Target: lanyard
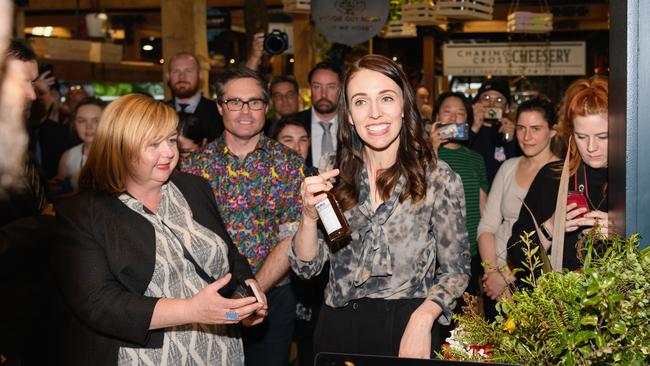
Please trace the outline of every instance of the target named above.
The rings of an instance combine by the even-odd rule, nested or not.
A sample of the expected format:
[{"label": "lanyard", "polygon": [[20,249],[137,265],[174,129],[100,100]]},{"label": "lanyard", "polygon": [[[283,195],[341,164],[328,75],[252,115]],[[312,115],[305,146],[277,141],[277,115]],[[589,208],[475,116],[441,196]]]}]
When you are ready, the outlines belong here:
[{"label": "lanyard", "polygon": [[[588,189],[588,184],[586,172],[586,168],[583,164],[584,187],[583,185],[578,186],[578,179],[577,174],[579,173],[574,174],[574,190],[578,192],[583,193],[585,193],[588,198],[589,194]],[[583,191],[584,188],[584,192]]]}]

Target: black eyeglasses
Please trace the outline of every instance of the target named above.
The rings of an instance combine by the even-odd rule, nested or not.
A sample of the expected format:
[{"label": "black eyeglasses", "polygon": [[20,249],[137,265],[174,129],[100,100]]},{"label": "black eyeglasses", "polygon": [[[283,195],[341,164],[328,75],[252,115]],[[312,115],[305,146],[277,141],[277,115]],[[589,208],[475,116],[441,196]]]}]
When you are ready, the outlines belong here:
[{"label": "black eyeglasses", "polygon": [[242,100],[238,98],[234,98],[236,99],[223,100],[222,104],[225,104],[229,111],[238,111],[242,110],[244,105],[247,105],[250,110],[257,111],[262,110],[265,106],[267,102],[266,100],[258,98],[254,98],[247,101]]},{"label": "black eyeglasses", "polygon": [[489,103],[492,99],[493,100],[497,103],[505,103],[505,98],[498,96],[496,97],[488,95],[485,95],[481,97],[482,100]]}]

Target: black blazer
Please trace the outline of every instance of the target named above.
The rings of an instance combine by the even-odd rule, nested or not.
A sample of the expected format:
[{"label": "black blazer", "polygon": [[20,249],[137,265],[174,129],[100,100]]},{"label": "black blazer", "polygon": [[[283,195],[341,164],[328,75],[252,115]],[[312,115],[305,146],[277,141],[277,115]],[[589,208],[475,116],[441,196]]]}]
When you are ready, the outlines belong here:
[{"label": "black blazer", "polygon": [[[119,347],[141,347],[154,348],[162,346],[164,329],[149,331],[149,326],[157,298],[142,296],[152,277],[155,261],[155,232],[153,226],[143,217],[126,206],[116,196],[86,191],[63,202],[57,208],[57,242],[53,249],[52,262],[53,271],[64,303],[59,350],[61,365],[116,365]],[[208,183],[199,177],[179,172],[170,179],[180,190],[186,199],[197,222],[219,235],[229,246],[228,258],[233,278],[231,287],[237,279],[242,280],[254,277],[247,261],[239,252],[228,235],[218,211],[213,193]]]},{"label": "black blazer", "polygon": [[[204,134],[208,137],[208,142],[212,141],[218,137],[220,137],[224,130],[223,120],[217,109],[216,102],[202,96],[193,114],[199,117]],[[174,107],[174,99],[164,102],[173,107]]]}]

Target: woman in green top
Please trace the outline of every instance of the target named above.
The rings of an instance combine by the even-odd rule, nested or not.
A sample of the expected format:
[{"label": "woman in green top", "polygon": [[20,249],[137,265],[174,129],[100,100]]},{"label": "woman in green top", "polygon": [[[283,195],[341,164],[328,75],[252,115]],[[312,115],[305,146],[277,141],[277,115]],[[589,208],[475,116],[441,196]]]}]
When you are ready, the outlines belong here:
[{"label": "woman in green top", "polygon": [[469,236],[470,250],[472,256],[471,265],[472,274],[466,291],[478,296],[480,288],[479,284],[482,271],[480,258],[477,247],[476,232],[483,209],[487,201],[487,194],[489,188],[484,161],[481,155],[463,145],[463,141],[467,141],[469,127],[473,120],[473,112],[470,101],[461,93],[453,92],[445,92],[439,96],[436,102],[433,115],[435,122],[430,134],[434,149],[439,159],[446,162],[462,179],[466,203],[466,225]]}]

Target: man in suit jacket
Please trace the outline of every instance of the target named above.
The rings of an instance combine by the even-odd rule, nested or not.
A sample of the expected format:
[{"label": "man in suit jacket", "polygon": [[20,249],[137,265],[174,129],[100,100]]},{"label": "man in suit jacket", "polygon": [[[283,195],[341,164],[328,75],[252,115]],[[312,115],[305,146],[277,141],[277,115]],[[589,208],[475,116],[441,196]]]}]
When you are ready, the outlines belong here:
[{"label": "man in suit jacket", "polygon": [[190,53],[178,53],[172,57],[168,63],[168,67],[167,76],[168,84],[174,96],[172,100],[166,102],[177,110],[177,112],[195,115],[199,117],[204,136],[206,136],[210,142],[223,133],[223,123],[221,117],[218,112],[215,102],[202,96],[201,91],[201,86],[203,79],[200,69],[200,64],[196,56]]},{"label": "man in suit jacket", "polygon": [[307,166],[314,166],[318,167],[321,156],[330,151],[336,151],[336,135],[338,123],[337,118],[339,94],[341,89],[341,84],[343,77],[343,72],[340,65],[327,61],[316,64],[311,70],[308,75],[308,80],[311,92],[311,100],[312,108],[305,110],[297,115],[303,122],[306,129],[311,137],[311,147],[306,162]]}]

